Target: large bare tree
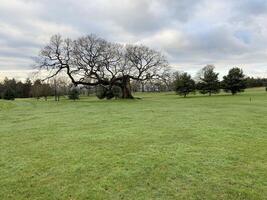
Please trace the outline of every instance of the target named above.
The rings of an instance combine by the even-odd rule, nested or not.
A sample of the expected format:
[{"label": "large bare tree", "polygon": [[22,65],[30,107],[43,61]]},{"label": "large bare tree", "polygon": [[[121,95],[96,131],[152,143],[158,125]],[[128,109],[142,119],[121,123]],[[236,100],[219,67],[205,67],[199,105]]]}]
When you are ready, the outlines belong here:
[{"label": "large bare tree", "polygon": [[49,74],[46,79],[52,78],[63,72],[68,76],[74,85],[95,86],[101,85],[102,86],[109,90],[114,86],[120,87],[122,91],[122,98],[132,98],[130,81],[133,80],[144,81],[159,78],[164,71],[169,66],[165,58],[161,53],[141,45],[122,45],[108,42],[105,40],[94,35],[90,35],[73,40],[69,39],[64,39],[59,35],[55,35],[51,37],[50,41],[40,52],[38,59],[38,67],[42,70],[47,70]]}]

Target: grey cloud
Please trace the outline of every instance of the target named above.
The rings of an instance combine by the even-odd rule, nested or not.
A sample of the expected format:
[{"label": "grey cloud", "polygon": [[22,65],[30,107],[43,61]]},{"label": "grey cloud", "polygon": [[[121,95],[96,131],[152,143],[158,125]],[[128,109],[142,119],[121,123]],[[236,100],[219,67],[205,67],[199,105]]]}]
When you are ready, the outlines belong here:
[{"label": "grey cloud", "polygon": [[248,16],[249,15],[266,15],[267,13],[267,1],[265,0],[242,0],[244,1],[240,1],[236,4],[235,8],[241,13]]},{"label": "grey cloud", "polygon": [[2,0],[0,8],[0,70],[15,69],[28,69],[33,62],[30,58],[37,55],[39,49],[48,41],[50,36],[57,33],[70,37],[93,33],[112,41],[124,43],[143,43],[166,53],[172,66],[184,66],[188,71],[193,72],[207,63],[216,64],[219,70],[223,72],[231,65],[242,65],[250,73],[258,74],[262,71],[267,70],[267,0],[227,0],[223,1],[215,0],[132,0],[100,0],[96,1],[80,0],[44,0],[40,1],[32,0]]}]

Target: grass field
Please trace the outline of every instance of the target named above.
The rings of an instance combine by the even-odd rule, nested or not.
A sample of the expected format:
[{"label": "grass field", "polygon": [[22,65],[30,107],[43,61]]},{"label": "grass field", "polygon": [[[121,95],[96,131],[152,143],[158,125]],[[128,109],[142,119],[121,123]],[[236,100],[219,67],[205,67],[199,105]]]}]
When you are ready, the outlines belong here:
[{"label": "grass field", "polygon": [[135,94],[143,100],[98,100],[94,97],[84,98],[76,102],[65,100],[58,103],[51,100],[47,102],[30,99],[18,99],[14,101],[0,101],[0,200],[41,199],[45,200],[58,199],[145,199],[261,199],[267,199],[267,92],[262,88],[248,90],[242,94],[235,96],[223,94],[211,97],[205,96],[192,96],[185,99],[170,93],[146,94]]}]

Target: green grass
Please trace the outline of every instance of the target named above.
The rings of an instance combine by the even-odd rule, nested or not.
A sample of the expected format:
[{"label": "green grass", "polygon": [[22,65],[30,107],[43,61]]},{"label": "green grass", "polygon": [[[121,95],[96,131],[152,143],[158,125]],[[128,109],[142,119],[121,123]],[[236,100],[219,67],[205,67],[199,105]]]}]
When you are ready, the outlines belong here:
[{"label": "green grass", "polygon": [[14,101],[0,101],[0,200],[41,199],[47,200],[60,199],[145,199],[258,199],[267,199],[267,94],[263,88],[250,90],[236,96],[222,94],[214,96],[191,96],[187,98],[182,98],[170,93],[159,93],[135,94],[143,100],[98,100],[94,97],[84,98],[76,102],[65,100],[58,103],[51,100],[47,102],[30,99],[18,99]]}]

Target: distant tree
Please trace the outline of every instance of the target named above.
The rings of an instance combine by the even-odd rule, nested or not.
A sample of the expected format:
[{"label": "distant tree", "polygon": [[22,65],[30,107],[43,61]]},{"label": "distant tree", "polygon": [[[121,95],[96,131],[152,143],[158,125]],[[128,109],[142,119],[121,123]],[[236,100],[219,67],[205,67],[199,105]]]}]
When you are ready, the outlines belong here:
[{"label": "distant tree", "polygon": [[0,84],[0,100],[2,98],[4,91],[4,86],[1,82]]},{"label": "distant tree", "polygon": [[267,91],[267,79],[264,83],[265,89],[266,93]]},{"label": "distant tree", "polygon": [[23,96],[23,91],[24,83],[20,82],[22,81],[17,81],[19,82],[16,82],[15,93],[16,94],[16,98],[22,98]]},{"label": "distant tree", "polygon": [[266,86],[267,78],[261,78],[247,77],[246,80],[246,84],[247,88],[259,87],[263,87]]},{"label": "distant tree", "polygon": [[86,86],[86,85],[82,87],[81,88],[84,93],[84,95],[90,96],[90,94],[94,94],[95,90],[95,86]]},{"label": "distant tree", "polygon": [[160,77],[159,81],[160,87],[160,91],[172,91],[173,89],[173,84],[175,76],[175,71],[174,73],[171,69],[167,68],[166,68]]},{"label": "distant tree", "polygon": [[27,98],[31,96],[31,87],[32,85],[29,79],[26,80],[26,82],[18,81],[17,82],[14,78],[12,79],[5,78],[4,83],[2,85],[2,92],[8,88],[12,89],[14,92],[16,98]]},{"label": "distant tree", "polygon": [[3,94],[2,98],[6,100],[14,100],[15,98],[15,92],[12,88],[8,87],[8,89],[7,87],[3,93]]},{"label": "distant tree", "polygon": [[10,91],[12,90],[16,98],[17,95],[16,92],[17,83],[15,79],[14,78],[12,79],[5,78],[4,80],[4,84],[3,85],[5,89],[4,89],[5,91],[9,90]]},{"label": "distant tree", "polygon": [[28,98],[32,96],[31,93],[32,83],[30,79],[28,77],[23,85],[22,99],[23,98]]},{"label": "distant tree", "polygon": [[42,83],[40,79],[37,79],[34,83],[32,87],[32,92],[33,98],[34,96],[37,100],[40,99],[41,95],[42,97]]},{"label": "distant tree", "polygon": [[15,95],[15,98],[27,98],[31,96],[31,83],[29,79],[27,79],[25,83],[20,81],[16,81],[14,78],[12,79],[5,78],[3,83],[0,84],[0,96],[3,96],[4,91],[9,90],[11,89]]},{"label": "distant tree", "polygon": [[54,95],[55,101],[59,101],[60,99],[60,91],[58,81],[55,77],[53,80],[53,85]]},{"label": "distant tree", "polygon": [[41,80],[36,80],[33,85],[31,81],[29,78],[24,82],[15,80],[14,78],[12,79],[5,78],[3,82],[4,83],[0,83],[0,98],[2,98],[5,92],[5,95],[14,94],[15,97],[13,98],[28,98],[33,96],[38,99],[41,97],[43,97],[47,98],[47,96],[51,95],[51,88],[49,84],[43,84]]},{"label": "distant tree", "polygon": [[52,95],[52,90],[51,86],[47,83],[43,83],[41,86],[41,97],[42,95],[45,99],[45,101],[47,101],[47,97]]},{"label": "distant tree", "polygon": [[223,89],[227,92],[231,92],[233,96],[234,95],[240,92],[244,92],[244,90],[246,87],[246,83],[245,76],[243,73],[242,69],[236,67],[231,69],[230,69],[227,76],[224,76],[223,79],[222,85]]},{"label": "distant tree", "polygon": [[197,77],[199,81],[197,84],[197,89],[203,94],[209,94],[210,97],[212,93],[219,93],[220,89],[220,83],[218,77],[219,73],[215,73],[214,71],[215,67],[212,65],[208,65],[203,68],[202,68],[198,74],[198,77]]},{"label": "distant tree", "polygon": [[74,87],[70,89],[69,94],[68,96],[70,100],[78,100],[79,98],[79,90],[76,88]]},{"label": "distant tree", "polygon": [[185,73],[177,73],[175,77],[174,84],[175,89],[176,93],[182,96],[186,97],[189,93],[194,92],[195,92],[195,82],[191,77],[189,74]]},{"label": "distant tree", "polygon": [[53,85],[52,89],[54,94],[55,100],[56,101],[60,101],[60,97],[64,95],[68,95],[68,89],[69,91],[68,83],[69,83],[67,79],[64,77],[53,77],[52,82],[51,84]]}]

